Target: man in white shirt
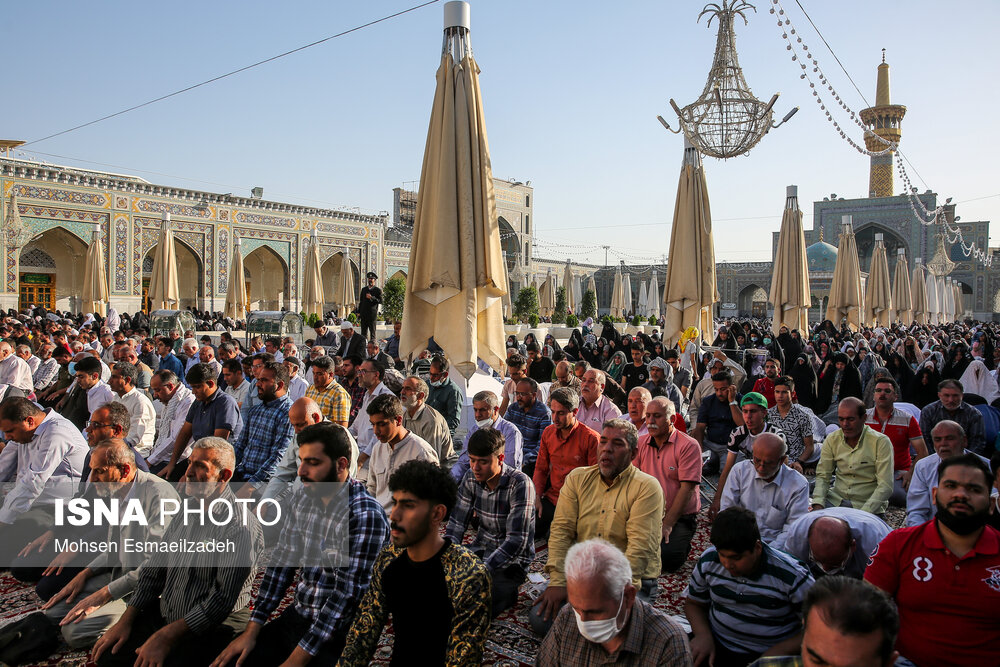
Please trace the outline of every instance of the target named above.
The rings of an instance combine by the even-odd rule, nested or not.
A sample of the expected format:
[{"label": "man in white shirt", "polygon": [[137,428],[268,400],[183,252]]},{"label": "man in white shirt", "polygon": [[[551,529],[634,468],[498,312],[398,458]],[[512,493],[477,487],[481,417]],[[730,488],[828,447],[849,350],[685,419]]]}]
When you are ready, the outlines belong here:
[{"label": "man in white shirt", "polygon": [[[934,453],[919,460],[913,467],[913,472],[907,492],[905,526],[916,526],[932,519],[936,514],[936,506],[932,494],[933,489],[938,486],[938,468],[942,460],[967,453],[967,437],[961,425],[952,420],[942,420],[933,427],[930,435],[933,445]],[[979,458],[989,465],[989,460],[981,456]]]},{"label": "man in white shirt", "polygon": [[29,345],[21,344],[16,346],[15,354],[27,363],[33,376],[40,364],[41,360],[32,354],[31,348]]},{"label": "man in white shirt", "polygon": [[215,357],[215,350],[209,345],[203,345],[199,351],[198,357],[201,363],[206,363],[210,365],[215,373],[217,379],[222,373],[222,367],[220,362]]},{"label": "man in white shirt", "polygon": [[87,443],[82,434],[72,423],[52,410],[43,411],[25,397],[7,398],[0,406],[0,430],[8,442],[0,453],[0,483],[13,483],[13,487],[6,496],[0,509],[0,568],[7,569],[19,551],[48,528],[44,512],[31,512],[30,517],[25,515],[29,508],[51,506],[57,497],[71,498],[79,483],[88,449]]},{"label": "man in white shirt", "polygon": [[182,344],[182,352],[187,358],[185,364],[184,373],[186,378],[186,373],[192,369],[196,364],[201,363],[198,351],[198,346],[197,341],[193,338],[185,338]]},{"label": "man in white shirt", "polygon": [[6,340],[0,340],[0,383],[10,385],[19,389],[27,395],[34,393],[34,386],[30,368],[24,360],[16,355],[10,343]]},{"label": "man in white shirt", "polygon": [[250,386],[250,384],[244,377],[243,366],[240,360],[234,359],[229,359],[222,364],[222,373],[226,386],[224,392],[236,400],[238,406],[242,406],[247,397]]},{"label": "man in white shirt", "polygon": [[[369,492],[387,511],[391,508],[393,499],[388,483],[389,478],[402,464],[412,460],[424,460],[439,464],[437,455],[428,443],[402,426],[403,406],[399,399],[391,394],[375,396],[366,406],[366,415],[359,414],[355,424],[367,417],[377,441],[372,447],[366,484]],[[368,359],[363,366],[372,362]]]},{"label": "man in white shirt", "polygon": [[75,363],[75,376],[77,388],[86,392],[88,409],[91,414],[103,404],[116,401],[117,397],[111,387],[101,379],[102,371],[102,363],[95,357],[87,356]]},{"label": "man in white shirt", "polygon": [[787,443],[775,433],[764,432],[757,437],[752,446],[752,459],[741,461],[734,465],[722,491],[720,511],[732,506],[742,506],[756,514],[761,537],[765,543],[772,544],[798,519],[809,512],[809,485],[805,477],[787,465]]},{"label": "man in white shirt", "polygon": [[128,408],[131,417],[129,430],[124,442],[135,448],[138,453],[144,457],[150,453],[154,444],[156,417],[154,406],[148,397],[136,388],[135,383],[138,376],[138,368],[127,362],[119,362],[113,367],[110,385],[114,392],[121,398],[117,399]]},{"label": "man in white shirt", "polygon": [[40,346],[38,353],[39,364],[37,369],[33,372],[32,381],[36,392],[40,392],[47,389],[55,383],[58,377],[59,367],[59,363],[53,355],[55,347],[52,343],[47,343]]},{"label": "man in white shirt", "polygon": [[[372,423],[366,416],[368,407],[375,398],[383,394],[389,394],[393,393],[382,383],[385,369],[371,360],[364,360],[358,370],[359,381],[366,390],[356,418],[348,430],[356,438],[360,452],[358,463],[359,467],[365,467],[372,454],[373,447],[378,440],[373,430]],[[400,412],[400,421],[402,418],[402,412]]]},{"label": "man in white shirt", "polygon": [[300,375],[301,367],[299,361],[296,357],[286,355],[282,363],[289,372],[289,384],[287,392],[293,402],[304,397],[309,385]]},{"label": "man in white shirt", "polygon": [[811,511],[801,517],[786,530],[771,546],[793,556],[809,566],[815,576],[842,574],[857,579],[861,579],[867,566],[870,554],[891,530],[890,526],[870,512],[846,507],[836,507]]},{"label": "man in white shirt", "polygon": [[[170,459],[173,445],[186,420],[188,413],[196,398],[189,388],[171,371],[165,369],[159,371],[152,376],[150,391],[164,407],[161,413],[154,446],[146,462],[151,466],[155,464],[166,464]],[[185,456],[190,452],[184,452]]]}]

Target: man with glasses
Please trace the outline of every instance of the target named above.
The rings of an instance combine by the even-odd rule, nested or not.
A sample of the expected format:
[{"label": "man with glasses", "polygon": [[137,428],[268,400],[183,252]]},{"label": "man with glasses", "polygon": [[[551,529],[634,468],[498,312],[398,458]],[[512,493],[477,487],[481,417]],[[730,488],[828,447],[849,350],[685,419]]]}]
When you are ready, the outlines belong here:
[{"label": "man with glasses", "polygon": [[533,476],[540,443],[541,434],[551,422],[551,415],[548,407],[541,401],[537,399],[537,382],[523,375],[516,383],[516,389],[514,393],[514,400],[508,407],[505,413],[500,409],[500,413],[506,421],[513,425],[522,434],[522,455],[523,459],[521,470],[530,477]]},{"label": "man with glasses", "polygon": [[462,392],[456,383],[449,378],[449,360],[443,355],[436,355],[431,359],[429,375],[430,394],[427,398],[427,403],[437,410],[446,420],[453,438],[460,421],[460,412],[464,401]]},{"label": "man with glasses", "polygon": [[773,543],[787,531],[791,524],[809,512],[809,483],[802,474],[787,466],[787,443],[775,433],[763,433],[753,442],[751,459],[742,461],[734,465],[721,494],[720,510],[733,506],[740,506],[756,513],[761,539],[768,544]]},{"label": "man with glasses", "polygon": [[437,454],[442,466],[450,469],[457,459],[454,449],[450,431],[443,417],[433,408],[426,404],[426,398],[429,392],[426,382],[418,376],[412,375],[404,380],[400,392],[400,398],[404,409],[403,426],[426,441]]},{"label": "man with glasses", "polygon": [[359,371],[359,381],[366,390],[360,408],[362,413],[348,429],[356,439],[360,451],[358,463],[359,467],[366,467],[375,445],[379,440],[373,428],[373,423],[368,417],[367,407],[379,396],[393,393],[381,382],[384,376],[385,368],[370,360],[365,360],[361,365]]},{"label": "man with glasses", "polygon": [[[906,507],[906,495],[915,463],[927,455],[927,448],[915,416],[893,406],[899,395],[898,385],[892,376],[876,379],[874,389],[875,405],[867,411],[865,424],[871,428],[887,436],[892,444],[894,455],[894,488],[889,500],[893,506]],[[915,456],[911,458],[911,448],[915,452]]]},{"label": "man with glasses", "polygon": [[839,574],[856,579],[862,578],[872,552],[891,530],[890,526],[869,512],[851,508],[837,507],[808,512],[793,523],[772,543],[773,547],[787,553],[808,564],[815,577]]}]

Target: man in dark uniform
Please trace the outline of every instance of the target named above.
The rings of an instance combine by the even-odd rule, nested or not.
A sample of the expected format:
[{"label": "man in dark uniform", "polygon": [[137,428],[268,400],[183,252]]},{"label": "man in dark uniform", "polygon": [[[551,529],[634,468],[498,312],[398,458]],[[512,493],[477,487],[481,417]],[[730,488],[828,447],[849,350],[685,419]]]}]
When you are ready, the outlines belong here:
[{"label": "man in dark uniform", "polygon": [[367,285],[361,289],[357,310],[361,321],[361,335],[369,340],[375,340],[375,323],[379,307],[382,302],[382,290],[374,284],[378,276],[373,272],[366,273]]}]

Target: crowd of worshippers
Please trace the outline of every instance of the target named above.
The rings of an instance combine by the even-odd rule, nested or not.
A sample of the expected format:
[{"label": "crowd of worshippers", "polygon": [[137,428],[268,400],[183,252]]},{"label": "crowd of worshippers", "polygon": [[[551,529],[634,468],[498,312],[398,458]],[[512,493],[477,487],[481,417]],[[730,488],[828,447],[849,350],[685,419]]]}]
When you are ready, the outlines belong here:
[{"label": "crowd of worshippers", "polygon": [[[244,347],[225,331],[216,345],[183,331],[157,338],[108,319],[99,324],[10,317],[0,324],[0,481],[10,484],[0,512],[0,567],[35,587],[43,608],[16,623],[38,641],[6,644],[0,628],[0,661],[30,646],[36,659],[65,647],[88,649],[98,665],[369,664],[391,619],[391,665],[481,664],[492,621],[531,591],[535,599],[516,611],[541,638],[538,665],[997,665],[1000,642],[1000,468],[994,323],[847,331],[825,322],[811,332],[782,330],[773,338],[765,321],[725,322],[711,342],[692,328],[666,350],[656,334],[627,337],[606,324],[597,338],[589,321],[561,347],[553,337],[510,339],[503,388],[471,396],[472,422],[461,428],[465,398],[444,355],[428,348],[412,363],[399,357],[400,322],[385,341],[368,340],[345,321],[337,330],[321,322],[301,349],[292,340],[266,339]],[[252,521],[220,531],[237,545],[239,565],[207,565],[194,555],[153,555],[137,566],[114,557],[55,550],[52,484],[69,484],[82,498],[98,487],[156,510],[154,500],[192,491],[177,481],[199,482],[210,497],[273,499],[288,517],[279,529]],[[679,571],[691,558],[695,563],[682,596],[687,627],[654,606],[661,576]],[[325,510],[339,493],[349,516],[348,564],[322,567],[330,538],[345,519]],[[120,543],[137,535],[138,527],[86,526],[76,537]],[[193,536],[186,522],[165,519],[157,538],[171,541]],[[709,548],[691,555],[699,514],[708,514]],[[544,547],[544,591],[528,581],[529,566]],[[892,530],[892,511],[906,518]]]}]

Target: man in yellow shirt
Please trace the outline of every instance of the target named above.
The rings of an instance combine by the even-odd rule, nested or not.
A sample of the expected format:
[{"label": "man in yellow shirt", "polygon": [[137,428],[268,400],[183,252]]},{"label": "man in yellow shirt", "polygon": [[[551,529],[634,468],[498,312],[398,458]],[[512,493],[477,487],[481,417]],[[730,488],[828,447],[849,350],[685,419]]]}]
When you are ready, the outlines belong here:
[{"label": "man in yellow shirt", "polygon": [[529,613],[529,623],[538,634],[545,635],[566,600],[565,554],[573,544],[594,538],[605,539],[623,551],[631,564],[634,585],[646,600],[654,592],[661,567],[659,548],[664,511],[664,496],[659,481],[631,464],[638,451],[638,435],[635,427],[628,419],[616,418],[604,422],[599,444],[597,465],[578,467],[568,474],[562,487],[550,531],[548,546],[548,558],[545,569],[550,578],[549,584]]},{"label": "man in yellow shirt", "polygon": [[838,420],[841,428],[827,436],[823,443],[820,460],[816,470],[816,481],[811,501],[813,510],[843,506],[862,510],[884,517],[893,488],[893,447],[888,437],[872,429],[865,424],[866,410],[863,402],[856,398],[845,398],[838,405]]}]

